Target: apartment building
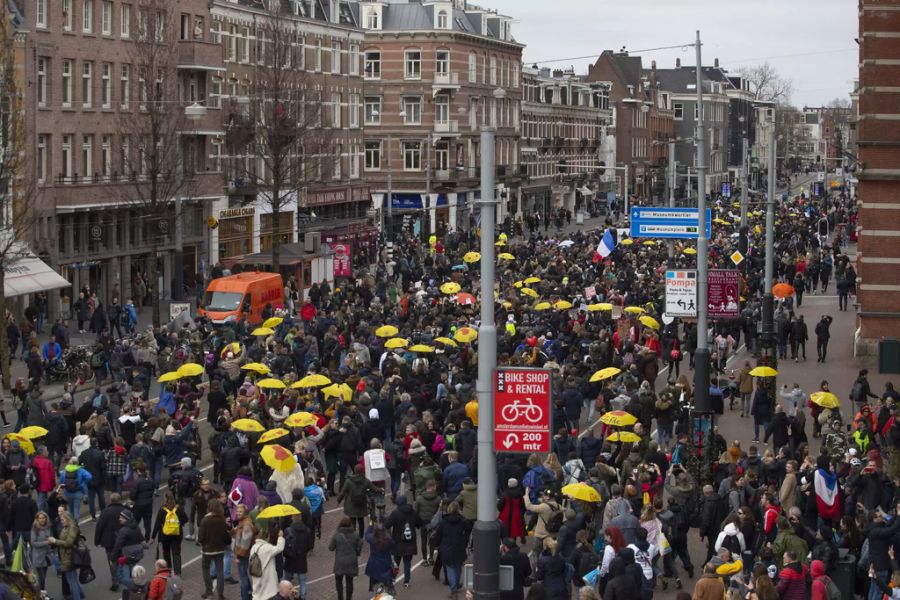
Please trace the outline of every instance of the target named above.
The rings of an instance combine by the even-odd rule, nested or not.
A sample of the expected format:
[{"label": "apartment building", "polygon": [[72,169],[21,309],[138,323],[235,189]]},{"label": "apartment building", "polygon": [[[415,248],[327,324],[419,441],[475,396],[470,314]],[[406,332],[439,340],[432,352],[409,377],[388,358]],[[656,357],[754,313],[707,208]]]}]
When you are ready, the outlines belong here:
[{"label": "apartment building", "polygon": [[522,77],[523,89],[522,112],[522,164],[525,169],[525,178],[522,185],[521,206],[517,207],[517,213],[536,211],[547,217],[553,209],[560,208],[576,213],[596,201],[606,202],[606,191],[613,188],[614,171],[603,168],[615,165],[615,140],[612,110],[609,104],[609,85],[602,83],[587,83],[570,71],[524,68]]},{"label": "apartment building", "polygon": [[518,206],[521,179],[519,170],[521,81],[520,66],[523,46],[512,38],[512,18],[473,6],[464,0],[355,1],[352,8],[365,32],[364,61],[364,175],[372,192],[373,206],[388,231],[403,228],[414,234],[442,233],[460,228],[474,229],[474,201],[480,197],[480,127],[489,126],[496,128],[496,185],[499,200],[498,219],[502,221],[511,206]]},{"label": "apartment building", "polygon": [[[226,135],[220,147],[228,195],[215,205],[213,214],[218,220],[218,228],[210,234],[214,257],[227,262],[247,255],[271,252],[273,235],[278,235],[284,244],[302,241],[312,232],[320,241],[349,243],[358,252],[374,251],[377,234],[369,215],[370,193],[363,177],[363,95],[362,58],[363,34],[351,2],[332,0],[288,0],[268,4],[254,0],[216,0],[211,3],[212,39],[221,45],[224,69],[212,82]],[[260,139],[270,131],[265,110],[273,100],[283,107],[286,115],[302,125],[293,131],[295,148],[279,180],[279,202],[271,202],[275,148]],[[297,92],[281,96],[271,90],[277,76],[277,84]],[[311,274],[306,272],[299,277],[308,287]],[[272,230],[277,219],[277,233]]]},{"label": "apartment building", "polygon": [[[34,206],[38,221],[29,240],[30,246],[72,284],[60,309],[66,314],[69,295],[89,287],[106,303],[116,292],[123,298],[131,297],[138,274],[159,273],[158,281],[147,282],[170,298],[176,269],[182,270],[186,288],[196,288],[206,253],[206,219],[211,205],[223,197],[222,173],[211,158],[214,137],[221,134],[221,122],[202,108],[211,90],[211,76],[222,71],[221,54],[210,38],[207,0],[35,0],[24,14],[27,36],[25,55],[26,154],[30,156],[28,177],[38,184]],[[171,154],[157,175],[167,189],[177,190],[179,197],[155,197],[155,210],[149,210],[147,163],[149,131],[142,128],[147,116],[164,102],[166,144]],[[183,242],[183,257],[173,257],[177,233]],[[51,315],[57,303],[50,302]]]}]

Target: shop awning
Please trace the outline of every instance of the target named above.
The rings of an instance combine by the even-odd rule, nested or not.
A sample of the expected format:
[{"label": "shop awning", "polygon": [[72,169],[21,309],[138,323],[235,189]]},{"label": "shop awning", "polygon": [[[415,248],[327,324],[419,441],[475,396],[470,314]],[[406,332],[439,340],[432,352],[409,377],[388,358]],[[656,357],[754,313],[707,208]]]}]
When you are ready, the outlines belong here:
[{"label": "shop awning", "polygon": [[585,196],[589,195],[593,195],[594,193],[591,189],[585,186],[584,186],[578,190],[582,193],[581,194]]},{"label": "shop awning", "polygon": [[16,242],[10,249],[6,257],[6,263],[4,269],[4,289],[5,297],[9,298],[37,292],[69,287],[71,284],[30,251],[26,245]]}]

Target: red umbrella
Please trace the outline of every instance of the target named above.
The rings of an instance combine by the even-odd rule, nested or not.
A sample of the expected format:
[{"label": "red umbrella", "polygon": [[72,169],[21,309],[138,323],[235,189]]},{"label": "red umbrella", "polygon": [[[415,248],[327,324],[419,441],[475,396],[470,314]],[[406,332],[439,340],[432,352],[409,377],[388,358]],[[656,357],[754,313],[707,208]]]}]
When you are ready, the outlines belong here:
[{"label": "red umbrella", "polygon": [[457,293],[457,300],[458,304],[463,305],[474,305],[477,300],[472,294],[464,292]]},{"label": "red umbrella", "polygon": [[783,299],[793,295],[794,293],[794,289],[791,285],[784,283],[780,283],[773,286],[772,293],[775,297]]}]

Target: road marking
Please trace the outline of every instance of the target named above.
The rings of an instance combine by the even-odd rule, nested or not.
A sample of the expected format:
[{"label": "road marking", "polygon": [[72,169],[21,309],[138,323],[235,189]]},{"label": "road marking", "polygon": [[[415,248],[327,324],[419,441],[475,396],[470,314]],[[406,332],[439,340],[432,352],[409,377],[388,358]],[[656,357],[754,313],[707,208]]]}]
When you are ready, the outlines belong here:
[{"label": "road marking", "polygon": [[[316,583],[330,579],[334,577],[334,573],[329,575],[324,576],[311,580],[307,580],[306,583],[307,586]],[[358,565],[359,568],[365,567],[367,563],[363,562]]]},{"label": "road marking", "polygon": [[[424,559],[422,559],[410,567],[410,573],[420,566],[424,563]],[[404,577],[405,576],[401,573],[395,578],[394,582],[395,584],[400,582]]]}]

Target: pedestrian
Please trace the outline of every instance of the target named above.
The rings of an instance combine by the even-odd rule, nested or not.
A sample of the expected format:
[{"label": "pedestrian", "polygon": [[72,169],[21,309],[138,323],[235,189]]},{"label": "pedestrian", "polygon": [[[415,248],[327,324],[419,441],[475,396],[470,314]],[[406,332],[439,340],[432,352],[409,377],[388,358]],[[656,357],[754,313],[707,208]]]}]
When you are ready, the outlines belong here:
[{"label": "pedestrian", "polygon": [[68,461],[68,463],[62,471],[60,471],[59,482],[63,489],[70,513],[76,521],[80,518],[80,513],[82,501],[87,490],[87,486],[92,478],[90,473],[79,465],[78,458],[73,456]]},{"label": "pedestrian", "polygon": [[250,600],[251,586],[251,581],[249,570],[250,553],[259,534],[259,530],[253,520],[247,506],[239,503],[236,508],[232,537],[234,538],[233,549],[234,554],[237,559],[239,578],[241,589],[241,600]]},{"label": "pedestrian", "polygon": [[451,597],[455,600],[461,587],[461,573],[462,565],[465,560],[470,530],[468,522],[462,517],[458,503],[450,502],[447,509],[447,514],[442,518],[435,531],[435,543],[438,547],[439,555],[444,566]]},{"label": "pedestrian", "polygon": [[152,535],[151,537],[161,544],[163,557],[168,565],[172,565],[172,571],[180,577],[182,564],[181,550],[184,528],[189,520],[182,506],[176,504],[173,492],[166,492],[163,503],[157,513]]},{"label": "pedestrian", "polygon": [[754,437],[751,441],[757,443],[760,441],[759,435],[760,427],[764,432],[767,430],[772,414],[772,405],[763,379],[758,377],[756,390],[753,397],[750,412],[754,419]]},{"label": "pedestrian", "polygon": [[[365,540],[369,546],[369,557],[366,564],[365,574],[369,577],[369,592],[376,592],[379,588],[393,595],[393,569],[392,556],[395,552],[395,543],[391,536],[386,530],[384,525],[376,523],[372,519],[365,533]],[[415,543],[413,534],[413,544]]]},{"label": "pedestrian", "polygon": [[512,577],[513,583],[513,589],[500,592],[500,600],[524,600],[524,589],[531,578],[532,573],[531,562],[527,556],[521,553],[515,539],[507,537],[502,540],[500,562],[501,566],[505,566],[512,567],[513,571]]},{"label": "pedestrian", "polygon": [[205,590],[202,596],[202,600],[209,600],[213,595],[211,568],[215,567],[217,576],[216,581],[216,600],[224,600],[225,567],[224,562],[225,550],[230,546],[232,538],[230,528],[225,519],[224,507],[217,498],[212,498],[207,505],[208,511],[201,521],[198,531],[198,540],[201,546],[201,566]]},{"label": "pedestrian", "polygon": [[46,577],[48,568],[52,565],[58,564],[58,557],[55,549],[51,547],[49,540],[52,535],[50,519],[45,511],[37,512],[29,534],[29,541],[31,549],[31,563],[37,574],[39,590],[46,592]]},{"label": "pedestrian", "polygon": [[306,600],[306,577],[308,570],[308,556],[314,545],[313,533],[297,514],[292,518],[290,526],[285,531],[285,543],[283,552],[284,564],[284,580],[292,583],[295,575],[297,575],[298,583],[299,600]]},{"label": "pedestrian", "polygon": [[155,568],[154,575],[150,583],[147,600],[165,600],[166,590],[169,581],[173,575],[172,571],[164,559],[157,559],[154,564]]},{"label": "pedestrian", "polygon": [[557,542],[552,538],[548,537],[543,540],[541,553],[538,558],[535,579],[543,583],[546,594],[547,600],[565,600],[571,596],[568,589],[567,572],[568,565],[564,556],[557,552]]},{"label": "pedestrian", "polygon": [[80,535],[80,531],[77,523],[70,512],[63,510],[59,513],[61,529],[58,537],[50,536],[47,540],[51,547],[58,549],[60,558],[60,567],[62,575],[68,585],[73,600],[82,600],[83,594],[79,580],[78,571],[73,560],[73,552]]},{"label": "pedestrian", "polygon": [[249,571],[252,587],[252,597],[270,599],[278,593],[277,586],[278,579],[276,565],[276,557],[282,553],[285,545],[284,533],[277,527],[273,525],[268,528],[267,536],[261,536],[257,537],[249,553],[248,564],[253,566]]},{"label": "pedestrian", "polygon": [[131,569],[131,587],[123,593],[123,600],[144,600],[148,598],[150,583],[148,580],[146,569],[140,564],[136,564]]},{"label": "pedestrian", "polygon": [[117,561],[118,557],[113,555],[113,551],[118,532],[121,527],[120,515],[125,509],[121,501],[121,494],[113,493],[110,497],[110,503],[101,512],[95,525],[94,542],[95,546],[104,548],[109,566],[111,584],[110,591],[117,592],[119,588],[119,566]]},{"label": "pedestrian", "polygon": [[358,558],[361,553],[363,541],[354,528],[353,520],[345,515],[341,520],[338,528],[329,543],[328,549],[335,553],[333,569],[338,600],[352,600],[353,592],[353,580],[359,573]]},{"label": "pedestrian", "polygon": [[38,510],[37,504],[31,496],[31,488],[27,482],[18,486],[16,496],[10,504],[8,512],[3,515],[6,519],[13,534],[12,541],[12,547],[17,549],[20,539],[23,543],[24,549],[27,553],[30,539],[30,532],[35,521]]},{"label": "pedestrian", "polygon": [[153,514],[153,502],[155,494],[157,488],[150,476],[149,472],[144,468],[139,470],[137,478],[134,482],[130,494],[130,498],[133,504],[133,515],[136,522],[143,522],[144,528],[144,541],[149,542],[152,532],[151,523]]},{"label": "pedestrian", "polygon": [[144,541],[132,512],[124,508],[119,514],[119,520],[120,526],[117,532],[111,555],[115,557],[119,565],[118,579],[123,591],[132,591],[133,583],[131,578],[132,568],[142,560],[144,552]]},{"label": "pedestrian", "polygon": [[343,503],[343,511],[346,516],[356,521],[360,540],[363,536],[365,525],[364,521],[367,514],[367,494],[377,492],[377,488],[363,476],[364,470],[363,465],[355,465],[352,474],[346,478],[337,497],[337,503]]},{"label": "pedestrian", "polygon": [[384,523],[384,528],[393,540],[393,554],[395,563],[399,567],[402,563],[403,569],[403,580],[404,588],[408,588],[410,583],[412,558],[417,554],[417,545],[416,538],[418,530],[426,524],[416,512],[413,506],[408,503],[406,497],[401,495],[396,498],[396,508],[387,518]]}]

